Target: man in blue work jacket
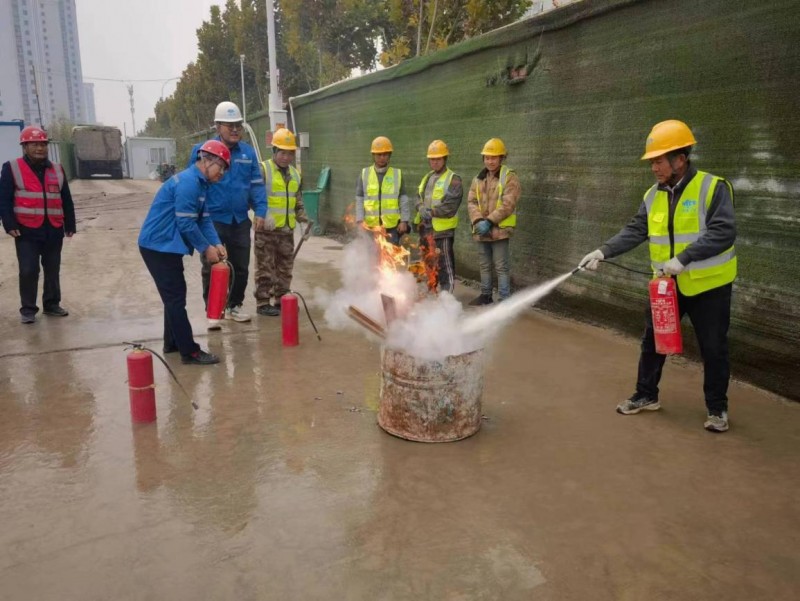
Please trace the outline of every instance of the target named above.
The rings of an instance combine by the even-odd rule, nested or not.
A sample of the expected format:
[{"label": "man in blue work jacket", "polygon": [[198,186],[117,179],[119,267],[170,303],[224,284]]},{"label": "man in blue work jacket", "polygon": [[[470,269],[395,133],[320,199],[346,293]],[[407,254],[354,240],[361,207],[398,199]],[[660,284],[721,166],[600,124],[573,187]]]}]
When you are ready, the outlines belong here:
[{"label": "man in blue work jacket", "polygon": [[[247,210],[252,209],[255,215],[255,230],[263,229],[267,208],[267,202],[264,181],[255,149],[250,145],[242,141],[243,119],[237,104],[227,101],[218,103],[215,112],[215,124],[218,135],[216,139],[225,144],[231,152],[230,168],[219,183],[208,189],[207,205],[214,227],[227,250],[229,263],[233,269],[233,283],[224,318],[239,322],[249,322],[251,317],[241,309],[248,280],[251,243],[251,223]],[[210,264],[201,254],[203,290],[204,299],[207,304],[211,270]],[[189,167],[195,163],[201,144],[196,144],[192,151],[189,162]],[[219,320],[209,320],[208,330],[220,329]]]},{"label": "man in blue work jacket", "polygon": [[186,308],[186,283],[184,275],[183,256],[192,254],[196,249],[210,265],[226,258],[226,252],[209,218],[206,206],[207,192],[222,178],[230,163],[230,153],[226,145],[216,140],[209,140],[198,150],[196,162],[187,169],[167,180],[158,191],[142,226],[138,240],[140,253],[155,283],[164,306],[164,353],[179,351],[184,364],[205,365],[219,363],[218,357],[201,349],[194,339]]}]

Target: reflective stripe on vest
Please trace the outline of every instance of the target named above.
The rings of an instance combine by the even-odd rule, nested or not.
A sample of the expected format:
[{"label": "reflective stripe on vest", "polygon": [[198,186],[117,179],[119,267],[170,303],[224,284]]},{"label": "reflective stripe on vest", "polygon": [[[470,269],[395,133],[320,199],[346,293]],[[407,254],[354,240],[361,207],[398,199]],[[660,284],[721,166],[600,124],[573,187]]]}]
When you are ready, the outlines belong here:
[{"label": "reflective stripe on vest", "polygon": [[[675,207],[674,215],[670,220],[669,195],[655,185],[648,190],[644,197],[645,206],[647,211],[649,246],[652,267],[655,272],[663,268],[668,261],[679,254],[691,244],[697,241],[707,230],[706,218],[717,182],[728,183],[718,177],[699,170],[683,191]],[[732,247],[716,256],[703,260],[689,263],[677,278],[679,289],[685,296],[693,296],[729,283],[735,279],[737,270],[736,248]],[[672,220],[673,237],[671,241],[668,228]]]},{"label": "reflective stripe on vest", "polygon": [[276,228],[281,228],[287,225],[294,230],[296,223],[295,211],[296,201],[296,193],[300,189],[301,179],[299,172],[292,166],[288,167],[291,178],[287,185],[279,168],[272,159],[262,163],[266,178],[265,184],[268,195],[268,214],[274,218]]},{"label": "reflective stripe on vest", "polygon": [[368,227],[382,226],[388,229],[396,228],[401,218],[399,198],[402,176],[401,170],[388,167],[380,184],[374,165],[367,168],[362,169],[362,184],[364,191],[364,205],[365,216],[364,221]]},{"label": "reflective stripe on vest", "polygon": [[[431,209],[440,204],[445,196],[455,172],[447,168],[434,184],[431,199]],[[456,229],[458,225],[458,215],[448,218],[440,217],[432,217],[432,226],[435,232],[439,232],[447,230]],[[429,180],[436,172],[431,171],[424,176],[419,186],[418,191],[420,199],[424,202],[427,184]],[[417,213],[414,219],[414,224],[419,224],[421,220],[419,213]]]},{"label": "reflective stripe on vest", "polygon": [[22,157],[9,162],[15,184],[14,201],[14,212],[18,223],[24,227],[35,228],[43,227],[45,214],[51,225],[57,228],[63,227],[64,221],[61,193],[64,183],[63,169],[57,164],[53,163],[45,169],[44,186],[28,163]]},{"label": "reflective stripe on vest", "polygon": [[[499,181],[497,189],[497,199],[496,210],[502,206],[502,194],[507,178],[509,172],[514,172],[514,170],[509,168],[504,165],[501,165],[499,176]],[[511,227],[515,227],[517,222],[516,210],[497,225],[502,228]],[[476,188],[476,197],[481,211],[483,214],[483,208],[481,207],[480,188],[480,183]]]}]

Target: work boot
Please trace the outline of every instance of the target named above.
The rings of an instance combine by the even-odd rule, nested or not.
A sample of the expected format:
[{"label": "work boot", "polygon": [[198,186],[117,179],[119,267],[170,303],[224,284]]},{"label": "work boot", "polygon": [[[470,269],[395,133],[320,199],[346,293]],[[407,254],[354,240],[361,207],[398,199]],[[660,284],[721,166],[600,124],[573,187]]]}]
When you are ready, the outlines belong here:
[{"label": "work boot", "polygon": [[660,402],[656,399],[652,399],[644,395],[635,393],[629,398],[616,406],[616,411],[619,413],[625,415],[632,415],[644,410],[649,411],[660,410]]},{"label": "work boot", "polygon": [[704,424],[704,428],[711,432],[723,433],[729,429],[729,424],[727,412],[723,411],[720,415],[708,414],[707,418]]},{"label": "work boot", "polygon": [[488,305],[493,303],[492,294],[484,295],[486,294],[481,294],[472,300],[467,304],[470,306],[479,306]]},{"label": "work boot", "polygon": [[201,349],[188,356],[182,356],[181,360],[183,364],[208,365],[219,363],[220,360],[218,356],[207,352]]},{"label": "work boot", "polygon": [[36,319],[34,314],[21,314],[20,319],[21,323],[24,324],[31,324],[35,323]]},{"label": "work boot", "polygon": [[50,308],[43,309],[43,314],[47,315],[52,316],[64,317],[69,315],[69,312],[64,308],[58,305]]},{"label": "work boot", "polygon": [[209,319],[207,329],[210,331],[214,331],[221,330],[221,325],[220,320],[216,319]]},{"label": "work boot", "polygon": [[240,305],[226,309],[225,314],[225,319],[229,319],[238,322],[248,322],[251,320],[251,316],[243,311],[242,305]]},{"label": "work boot", "polygon": [[281,313],[280,306],[276,305],[263,305],[257,308],[257,314],[264,316],[280,316]]}]

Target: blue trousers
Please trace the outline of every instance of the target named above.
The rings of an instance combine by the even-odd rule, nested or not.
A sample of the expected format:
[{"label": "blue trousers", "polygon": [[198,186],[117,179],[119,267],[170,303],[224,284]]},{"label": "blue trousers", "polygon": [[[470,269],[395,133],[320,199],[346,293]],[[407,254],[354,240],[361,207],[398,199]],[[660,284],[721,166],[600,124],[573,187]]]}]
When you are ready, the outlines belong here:
[{"label": "blue trousers", "polygon": [[487,242],[479,241],[480,249],[480,264],[481,294],[485,296],[491,296],[493,284],[493,270],[496,275],[498,284],[498,293],[501,300],[508,298],[511,293],[509,261],[509,238]]}]

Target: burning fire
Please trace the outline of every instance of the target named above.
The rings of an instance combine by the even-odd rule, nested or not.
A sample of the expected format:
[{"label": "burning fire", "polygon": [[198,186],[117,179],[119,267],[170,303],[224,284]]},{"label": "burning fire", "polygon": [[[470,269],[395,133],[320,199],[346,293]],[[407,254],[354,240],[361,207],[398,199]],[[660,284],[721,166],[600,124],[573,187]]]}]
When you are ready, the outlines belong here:
[{"label": "burning fire", "polygon": [[438,285],[438,273],[439,257],[440,251],[437,247],[432,232],[425,236],[424,244],[420,244],[420,250],[427,280],[427,285],[429,292],[436,292]]},{"label": "burning fire", "polygon": [[345,213],[343,220],[346,229],[349,230],[354,227],[356,223],[355,214],[355,202],[351,202],[346,208]]},{"label": "burning fire", "polygon": [[390,275],[396,273],[399,268],[407,268],[407,261],[410,254],[409,250],[401,246],[396,246],[389,241],[385,228],[380,226],[372,227],[363,225],[364,229],[372,233],[378,252],[378,263],[381,273],[385,275]]}]

